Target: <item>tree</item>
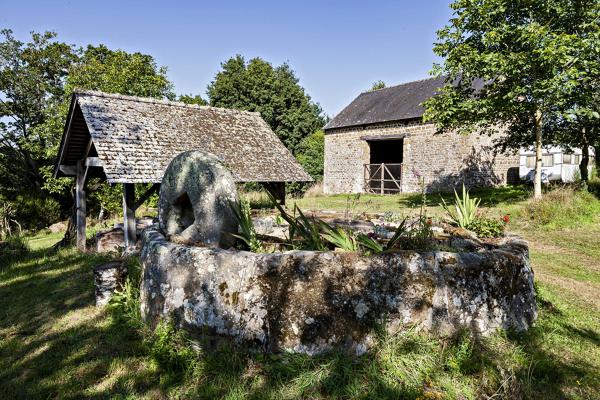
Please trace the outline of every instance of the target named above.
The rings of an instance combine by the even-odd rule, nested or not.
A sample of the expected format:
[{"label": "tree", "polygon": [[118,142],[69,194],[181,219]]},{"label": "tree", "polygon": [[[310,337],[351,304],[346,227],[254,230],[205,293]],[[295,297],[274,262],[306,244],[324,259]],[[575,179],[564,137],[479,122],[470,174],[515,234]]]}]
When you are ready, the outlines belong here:
[{"label": "tree", "polygon": [[180,102],[181,102],[192,105],[197,105],[204,106],[208,105],[208,102],[199,95],[193,95],[189,94],[191,95],[181,95],[176,99]]},{"label": "tree", "polygon": [[379,80],[373,83],[371,88],[370,91],[373,91],[385,88],[386,86],[385,82],[381,80]]},{"label": "tree", "polygon": [[61,127],[52,124],[51,120],[57,112],[64,97],[64,83],[71,64],[77,60],[77,53],[73,46],[55,40],[56,34],[50,32],[42,33],[32,33],[30,42],[24,43],[14,38],[11,30],[1,30],[2,39],[0,45],[0,195],[9,199],[14,199],[20,194],[31,196],[43,196],[44,178],[41,171],[44,166],[52,165],[55,154],[51,151],[57,146],[61,136],[56,132]]},{"label": "tree", "polygon": [[319,130],[303,139],[298,147],[298,151],[296,156],[299,162],[315,181],[322,181],[323,177],[324,163],[324,131]]},{"label": "tree", "polygon": [[313,102],[300,85],[298,79],[288,64],[284,64],[274,67],[269,63],[259,58],[252,59],[246,63],[245,59],[238,55],[221,64],[223,70],[216,74],[215,79],[208,85],[208,95],[212,106],[231,108],[259,112],[264,119],[287,147],[295,154],[302,139],[323,127],[325,123],[325,118],[319,105]]},{"label": "tree", "polygon": [[[456,0],[451,6],[455,13],[449,25],[438,31],[438,38],[433,51],[444,59],[442,65],[434,65],[434,74],[447,77],[447,84],[438,95],[427,101],[425,119],[435,121],[440,132],[456,130],[461,133],[479,132],[490,134],[501,131],[504,135],[498,145],[501,150],[515,149],[535,143],[536,157],[536,170],[534,182],[534,195],[541,198],[541,172],[543,135],[546,124],[561,118],[571,106],[581,78],[585,73],[578,65],[580,38],[577,31],[578,22],[574,17],[574,9],[597,8],[597,0]],[[547,143],[557,140],[549,136]]]},{"label": "tree", "polygon": [[144,97],[166,98],[174,101],[173,85],[166,76],[167,67],[159,67],[152,56],[140,53],[128,53],[122,50],[112,50],[102,44],[98,46],[88,45],[83,54],[81,60],[70,69],[66,86],[68,96],[76,88]]}]

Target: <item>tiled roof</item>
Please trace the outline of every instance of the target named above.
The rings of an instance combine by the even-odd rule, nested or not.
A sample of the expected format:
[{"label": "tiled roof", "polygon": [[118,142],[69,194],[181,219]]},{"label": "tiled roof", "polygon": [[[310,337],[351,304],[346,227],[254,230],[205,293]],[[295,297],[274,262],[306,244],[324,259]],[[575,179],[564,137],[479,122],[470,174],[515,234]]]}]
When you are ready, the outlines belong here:
[{"label": "tiled roof", "polygon": [[[339,128],[419,118],[424,114],[423,102],[432,97],[446,84],[446,77],[441,76],[402,84],[377,90],[362,93],[328,123],[324,129],[329,130]],[[481,88],[483,81],[475,80],[472,86],[477,90]]]},{"label": "tiled roof", "polygon": [[[79,106],[108,181],[112,183],[131,183],[160,182],[170,160],[181,152],[194,149],[207,151],[222,159],[239,182],[311,181],[309,176],[258,113],[204,106],[188,105],[183,103],[87,91],[79,91],[73,96],[72,114]],[[69,159],[69,152],[75,154],[82,149],[71,148],[67,133],[62,143],[59,164]]]}]

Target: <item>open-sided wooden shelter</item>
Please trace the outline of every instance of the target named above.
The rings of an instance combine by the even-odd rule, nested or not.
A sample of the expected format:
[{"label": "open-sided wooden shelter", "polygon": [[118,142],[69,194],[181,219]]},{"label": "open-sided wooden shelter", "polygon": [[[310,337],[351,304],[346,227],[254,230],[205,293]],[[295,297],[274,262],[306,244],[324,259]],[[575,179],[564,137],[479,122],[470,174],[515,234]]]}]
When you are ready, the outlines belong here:
[{"label": "open-sided wooden shelter", "polygon": [[[159,186],[166,168],[171,159],[181,152],[196,149],[210,152],[223,160],[238,182],[260,182],[280,198],[285,194],[285,182],[304,181],[312,180],[258,113],[204,106],[188,105],[184,103],[88,91],[78,91],[73,94],[55,169],[55,177],[76,177],[77,244],[80,249],[85,249],[85,229],[86,206],[85,185],[88,178],[99,177],[112,184],[123,184],[124,229],[127,247],[135,243],[135,211]],[[136,200],[134,183],[154,183],[151,189]]]}]

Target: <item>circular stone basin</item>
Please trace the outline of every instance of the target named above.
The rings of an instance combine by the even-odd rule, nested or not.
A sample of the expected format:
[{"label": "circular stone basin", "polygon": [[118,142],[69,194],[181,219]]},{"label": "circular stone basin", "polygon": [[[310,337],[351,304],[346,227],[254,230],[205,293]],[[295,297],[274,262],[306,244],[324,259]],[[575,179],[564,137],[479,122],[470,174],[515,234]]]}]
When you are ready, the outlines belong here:
[{"label": "circular stone basin", "polygon": [[154,325],[162,318],[173,318],[184,328],[234,337],[238,341],[254,342],[267,351],[289,351],[316,354],[340,347],[362,355],[373,343],[375,329],[383,326],[391,334],[406,326],[414,326],[441,335],[451,334],[459,330],[468,330],[475,334],[488,334],[499,328],[520,331],[528,329],[537,317],[532,270],[530,266],[527,243],[517,236],[508,236],[496,244],[475,252],[407,251],[368,256],[347,252],[290,251],[281,253],[260,254],[243,251],[180,245],[167,241],[157,228],[150,228],[143,232],[141,257],[143,265],[141,295],[143,316]]}]

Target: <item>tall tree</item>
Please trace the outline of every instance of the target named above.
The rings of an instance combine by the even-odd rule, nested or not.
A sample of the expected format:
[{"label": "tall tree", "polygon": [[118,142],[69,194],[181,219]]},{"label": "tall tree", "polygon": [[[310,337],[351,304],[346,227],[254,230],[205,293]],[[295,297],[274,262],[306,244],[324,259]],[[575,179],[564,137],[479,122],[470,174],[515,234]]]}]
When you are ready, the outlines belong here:
[{"label": "tall tree", "polygon": [[3,38],[0,47],[0,195],[10,199],[21,193],[38,196],[42,195],[44,179],[40,169],[52,164],[54,155],[51,150],[58,144],[60,136],[49,122],[57,112],[64,97],[64,83],[70,67],[77,59],[77,54],[73,46],[57,41],[54,32],[32,33],[30,42],[25,43],[17,40],[13,35],[11,30],[1,30],[0,34]]},{"label": "tall tree", "polygon": [[[426,119],[435,121],[441,132],[455,130],[462,133],[478,131],[485,133],[504,132],[504,139],[498,144],[502,150],[535,144],[536,156],[536,170],[534,182],[534,195],[541,198],[541,173],[543,134],[546,123],[561,117],[571,105],[574,94],[585,71],[577,67],[578,45],[577,21],[573,19],[573,6],[596,8],[598,0],[456,0],[451,6],[455,13],[449,25],[438,31],[438,40],[434,46],[434,52],[443,58],[443,64],[434,66],[434,74],[448,76],[447,84],[438,95],[426,102]],[[556,141],[551,136],[546,142]]]},{"label": "tall tree", "polygon": [[300,85],[298,79],[288,64],[284,64],[274,67],[269,63],[259,58],[254,58],[247,62],[242,56],[238,55],[222,63],[222,71],[218,72],[208,87],[208,95],[212,106],[224,107],[259,112],[261,115],[287,147],[295,154],[302,139],[323,127],[325,120],[322,110],[319,105],[313,102],[310,97]]},{"label": "tall tree", "polygon": [[112,50],[104,45],[95,46],[89,45],[85,50],[80,62],[75,65],[70,69],[66,87],[67,94],[77,88],[144,97],[175,99],[175,95],[172,90],[173,86],[166,75],[167,67],[159,67],[151,55],[139,53],[128,53],[122,50]]}]

